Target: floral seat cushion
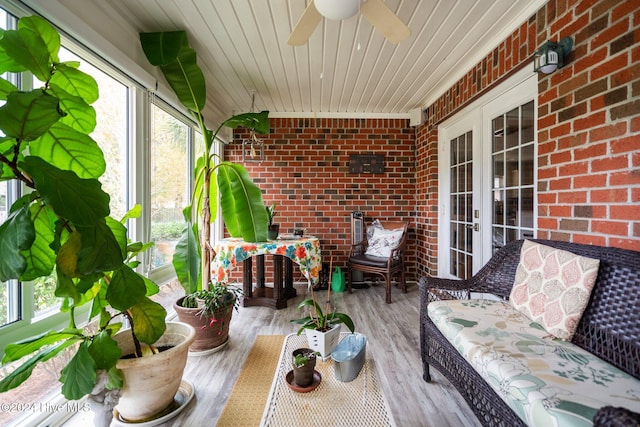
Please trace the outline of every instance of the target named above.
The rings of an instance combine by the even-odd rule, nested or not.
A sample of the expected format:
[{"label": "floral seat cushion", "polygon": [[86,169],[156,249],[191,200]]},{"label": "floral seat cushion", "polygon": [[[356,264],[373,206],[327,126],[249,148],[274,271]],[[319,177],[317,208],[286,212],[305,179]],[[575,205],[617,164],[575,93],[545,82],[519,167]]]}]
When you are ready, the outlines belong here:
[{"label": "floral seat cushion", "polygon": [[484,300],[453,300],[433,302],[428,305],[428,313],[434,324],[496,392],[529,426],[590,426],[597,409],[608,405],[624,407],[640,413],[640,381],[584,350],[566,341],[548,338],[548,332],[539,324],[530,320],[507,302]]}]

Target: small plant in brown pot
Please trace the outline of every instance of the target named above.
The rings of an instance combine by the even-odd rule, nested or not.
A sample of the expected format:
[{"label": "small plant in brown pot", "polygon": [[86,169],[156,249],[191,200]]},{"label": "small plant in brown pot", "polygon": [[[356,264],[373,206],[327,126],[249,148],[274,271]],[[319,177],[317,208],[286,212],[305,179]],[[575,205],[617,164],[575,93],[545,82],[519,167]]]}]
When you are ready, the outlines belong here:
[{"label": "small plant in brown pot", "polygon": [[308,348],[300,348],[293,351],[292,355],[293,357],[293,385],[298,387],[305,388],[311,386],[314,381],[314,375],[317,358],[318,353]]}]

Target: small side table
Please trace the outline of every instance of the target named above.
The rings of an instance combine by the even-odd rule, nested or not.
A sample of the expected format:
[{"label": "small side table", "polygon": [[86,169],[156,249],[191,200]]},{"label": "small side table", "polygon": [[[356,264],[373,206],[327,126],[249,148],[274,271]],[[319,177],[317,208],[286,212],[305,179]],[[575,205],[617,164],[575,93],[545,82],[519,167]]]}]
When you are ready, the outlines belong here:
[{"label": "small side table", "polygon": [[[265,306],[277,309],[287,308],[287,300],[296,296],[297,292],[293,285],[293,261],[285,256],[277,255],[273,255],[273,270],[274,274],[273,283],[273,288],[265,285],[264,255],[256,255],[258,256],[248,258],[243,261],[243,297],[241,302],[244,307],[257,306]],[[253,259],[256,258],[256,282],[257,286],[253,288]]]}]

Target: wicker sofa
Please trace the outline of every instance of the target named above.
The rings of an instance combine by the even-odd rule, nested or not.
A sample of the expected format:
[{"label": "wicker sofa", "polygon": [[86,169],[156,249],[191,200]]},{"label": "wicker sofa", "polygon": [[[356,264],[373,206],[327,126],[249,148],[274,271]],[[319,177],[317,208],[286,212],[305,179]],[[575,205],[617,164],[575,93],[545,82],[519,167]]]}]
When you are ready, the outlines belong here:
[{"label": "wicker sofa", "polygon": [[[488,383],[486,379],[456,350],[456,344],[451,343],[429,317],[428,306],[435,301],[454,299],[470,299],[477,295],[492,294],[505,301],[509,298],[520,256],[520,251],[523,241],[513,241],[497,251],[491,259],[478,273],[468,280],[454,280],[424,277],[419,282],[421,305],[421,349],[424,381],[431,381],[430,367],[434,367],[451,381],[468,403],[482,424],[510,427],[527,425]],[[587,257],[601,259],[596,281],[587,307],[570,342],[630,375],[631,382],[640,379],[640,252],[557,241],[533,240],[539,243]],[[640,412],[634,402],[633,409],[606,405],[592,417],[595,425],[618,426],[640,425]]]}]

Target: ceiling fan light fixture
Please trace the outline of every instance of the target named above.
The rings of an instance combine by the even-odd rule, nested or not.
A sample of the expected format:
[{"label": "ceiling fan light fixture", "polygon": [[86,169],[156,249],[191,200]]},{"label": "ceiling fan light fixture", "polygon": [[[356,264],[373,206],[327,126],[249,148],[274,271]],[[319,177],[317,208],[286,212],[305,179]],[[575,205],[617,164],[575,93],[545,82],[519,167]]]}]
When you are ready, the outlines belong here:
[{"label": "ceiling fan light fixture", "polygon": [[360,0],[315,0],[314,3],[317,10],[320,14],[329,19],[338,20],[346,19],[357,14],[360,8]]}]

